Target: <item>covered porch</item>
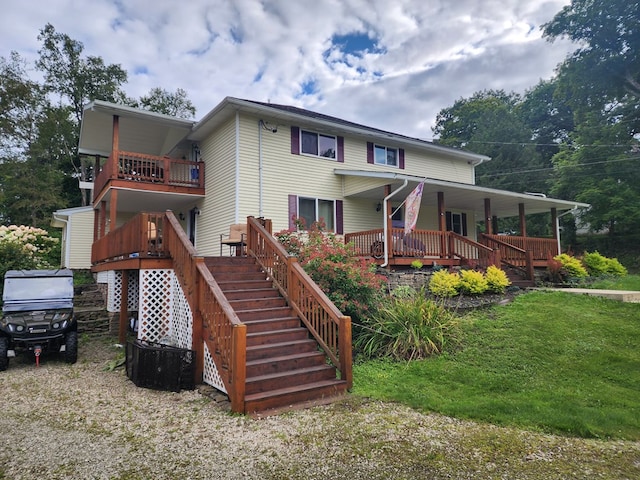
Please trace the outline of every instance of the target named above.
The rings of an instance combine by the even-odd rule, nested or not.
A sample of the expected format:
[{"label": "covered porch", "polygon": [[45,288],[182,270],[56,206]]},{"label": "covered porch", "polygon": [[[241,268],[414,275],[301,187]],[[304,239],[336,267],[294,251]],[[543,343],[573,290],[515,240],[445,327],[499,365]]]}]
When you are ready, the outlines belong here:
[{"label": "covered porch", "polygon": [[[532,279],[534,267],[545,267],[549,257],[560,253],[560,240],[559,217],[590,206],[584,203],[549,198],[541,193],[519,193],[481,187],[475,185],[393,173],[336,169],[334,173],[344,176],[345,196],[359,200],[371,201],[382,214],[379,228],[346,233],[345,240],[353,242],[359,255],[372,257],[382,267],[409,265],[415,260],[419,260],[425,265],[437,264],[447,266],[469,265],[483,268],[491,264],[520,269],[526,279]],[[394,215],[408,194],[422,182],[423,187],[417,228],[408,233]],[[526,214],[550,213],[549,238],[532,237],[527,234]],[[516,235],[500,235],[499,220],[510,217],[518,218],[519,230]]]}]

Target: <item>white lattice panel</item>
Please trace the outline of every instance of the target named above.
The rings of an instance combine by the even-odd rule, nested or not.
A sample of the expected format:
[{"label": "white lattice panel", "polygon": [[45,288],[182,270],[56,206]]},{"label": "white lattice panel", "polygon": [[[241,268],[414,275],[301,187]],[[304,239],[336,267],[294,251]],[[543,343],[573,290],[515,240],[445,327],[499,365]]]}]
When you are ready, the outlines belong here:
[{"label": "white lattice panel", "polygon": [[172,309],[172,285],[173,269],[149,269],[147,270],[140,270],[139,289],[138,334],[138,339],[154,342],[158,342],[170,334]]},{"label": "white lattice panel", "polygon": [[173,299],[172,303],[171,326],[171,336],[175,341],[178,347],[188,349],[192,349],[193,321],[193,315],[189,304],[176,275],[174,273],[171,280],[172,284],[172,293]]},{"label": "white lattice panel", "polygon": [[204,343],[204,358],[203,381],[207,384],[217,389],[226,394],[228,394],[211,355],[206,343]]},{"label": "white lattice panel", "polygon": [[[107,274],[102,276],[104,280],[106,276],[106,280],[100,283],[107,283],[108,287],[107,296],[107,310],[110,312],[119,312],[122,296],[122,271],[99,272]],[[139,284],[137,271],[127,271],[128,275],[128,284],[127,311],[138,311],[139,291]]]}]

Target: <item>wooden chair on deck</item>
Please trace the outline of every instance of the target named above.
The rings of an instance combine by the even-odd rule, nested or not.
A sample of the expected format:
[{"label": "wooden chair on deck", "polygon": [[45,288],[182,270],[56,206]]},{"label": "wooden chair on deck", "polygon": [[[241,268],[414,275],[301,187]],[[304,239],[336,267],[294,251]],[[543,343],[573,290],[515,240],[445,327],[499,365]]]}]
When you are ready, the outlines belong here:
[{"label": "wooden chair on deck", "polygon": [[228,236],[222,233],[220,236],[220,256],[222,256],[222,250],[224,245],[228,245],[230,254],[232,253],[232,248],[235,248],[235,255],[238,256],[244,255],[245,246],[246,246],[247,224],[231,224]]}]

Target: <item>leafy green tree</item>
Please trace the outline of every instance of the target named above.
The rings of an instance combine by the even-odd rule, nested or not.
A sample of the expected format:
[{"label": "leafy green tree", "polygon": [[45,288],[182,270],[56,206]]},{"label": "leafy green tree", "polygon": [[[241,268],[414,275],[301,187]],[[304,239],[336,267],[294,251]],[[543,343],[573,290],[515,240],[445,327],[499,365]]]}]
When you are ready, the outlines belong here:
[{"label": "leafy green tree", "polygon": [[[174,94],[162,88],[157,87],[150,90],[148,94],[141,97],[139,102],[139,106],[144,109],[167,115],[188,119],[195,117],[196,109],[189,99],[186,91],[179,87]],[[136,101],[133,106],[138,106]]]}]

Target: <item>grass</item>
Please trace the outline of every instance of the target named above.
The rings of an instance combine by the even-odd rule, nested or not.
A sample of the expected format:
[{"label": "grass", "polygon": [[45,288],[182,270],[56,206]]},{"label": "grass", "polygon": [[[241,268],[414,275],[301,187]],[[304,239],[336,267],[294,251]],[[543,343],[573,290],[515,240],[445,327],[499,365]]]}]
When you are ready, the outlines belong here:
[{"label": "grass", "polygon": [[462,319],[463,345],[459,351],[420,361],[395,363],[387,359],[354,364],[354,393],[376,399],[401,402],[419,410],[440,412],[445,415],[518,427],[538,431],[593,438],[640,439],[640,311],[640,305],[560,292],[534,292],[518,296],[513,303],[476,312]]},{"label": "grass", "polygon": [[598,280],[589,285],[589,288],[608,289],[617,290],[640,291],[640,275],[627,275],[623,277],[613,277],[609,279]]}]

